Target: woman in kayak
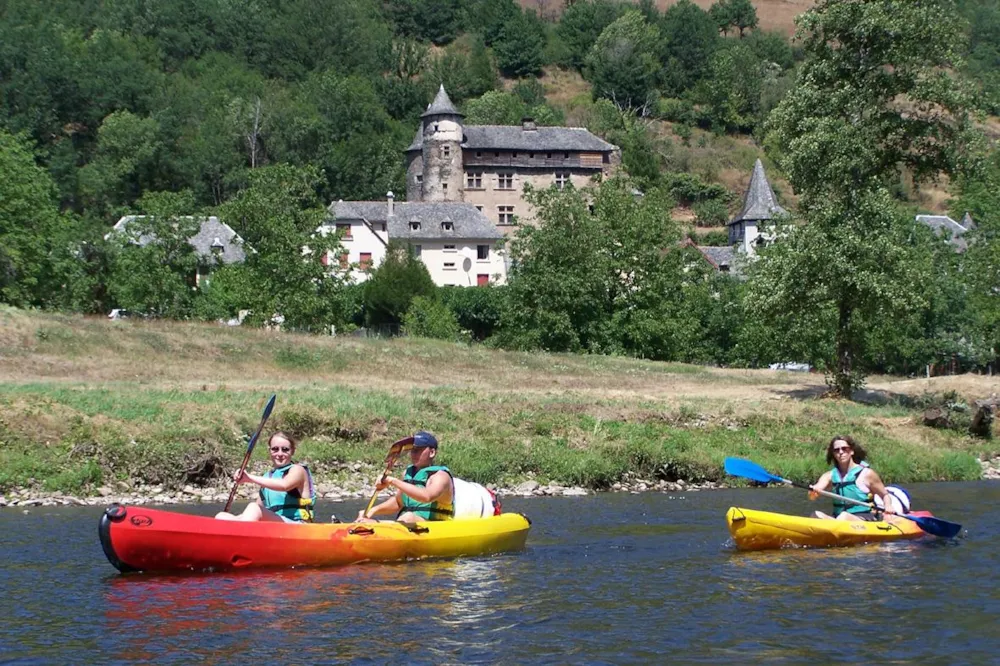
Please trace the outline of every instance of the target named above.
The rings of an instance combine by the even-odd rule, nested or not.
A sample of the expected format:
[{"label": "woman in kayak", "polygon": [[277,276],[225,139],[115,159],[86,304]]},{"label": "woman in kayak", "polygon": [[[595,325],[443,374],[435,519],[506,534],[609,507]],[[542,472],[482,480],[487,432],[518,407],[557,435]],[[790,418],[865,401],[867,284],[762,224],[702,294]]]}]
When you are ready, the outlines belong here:
[{"label": "woman in kayak", "polygon": [[430,432],[419,431],[413,435],[413,444],[410,450],[411,465],[407,467],[403,479],[387,476],[376,485],[377,491],[392,486],[396,491],[391,498],[375,506],[366,514],[364,508],[359,512],[357,522],[371,522],[372,516],[388,513],[396,513],[396,521],[412,524],[421,521],[451,520],[454,516],[454,485],[451,473],[447,467],[435,464],[438,442]]},{"label": "woman in kayak", "polygon": [[315,492],[312,478],[307,466],[291,462],[298,442],[292,437],[282,432],[275,432],[267,442],[273,469],[261,477],[244,471],[238,479],[237,483],[254,483],[261,487],[258,498],[240,514],[236,515],[225,512],[218,513],[215,518],[223,520],[288,522],[293,523],[312,523],[314,518]]},{"label": "woman in kayak", "polygon": [[[835,436],[828,445],[826,459],[828,464],[833,464],[834,468],[823,474],[812,487],[815,490],[830,490],[842,497],[871,503],[875,496],[881,497],[888,506],[892,506],[892,499],[879,475],[865,462],[867,455],[864,449],[849,436]],[[869,506],[864,506],[835,499],[833,517],[817,510],[814,515],[819,518],[860,521],[877,521],[882,519],[880,515],[876,515]],[[810,499],[815,499],[820,495],[810,492]]]}]

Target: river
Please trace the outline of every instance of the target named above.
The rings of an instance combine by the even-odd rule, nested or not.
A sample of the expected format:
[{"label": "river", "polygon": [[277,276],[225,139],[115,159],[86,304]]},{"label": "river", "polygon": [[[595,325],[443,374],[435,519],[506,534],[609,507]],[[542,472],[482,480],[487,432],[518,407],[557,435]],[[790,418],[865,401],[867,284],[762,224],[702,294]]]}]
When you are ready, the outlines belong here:
[{"label": "river", "polygon": [[[723,513],[731,505],[801,514],[825,504],[807,502],[804,492],[786,489],[744,489],[671,494],[605,494],[576,498],[507,498],[504,509],[526,514],[534,522],[525,551],[490,557],[325,569],[172,576],[121,575],[106,561],[97,538],[98,508],[62,507],[0,510],[0,618],[0,664],[110,663],[221,664],[236,663],[550,663],[554,664],[883,662],[933,664],[994,664],[1000,662],[1000,522],[994,509],[1000,502],[1000,482],[913,485],[914,508],[932,508],[940,517],[964,524],[966,532],[954,542],[904,543],[844,549],[740,553],[729,544]],[[321,514],[353,515],[361,502],[321,505]],[[175,507],[186,512],[209,513],[218,507]]]}]

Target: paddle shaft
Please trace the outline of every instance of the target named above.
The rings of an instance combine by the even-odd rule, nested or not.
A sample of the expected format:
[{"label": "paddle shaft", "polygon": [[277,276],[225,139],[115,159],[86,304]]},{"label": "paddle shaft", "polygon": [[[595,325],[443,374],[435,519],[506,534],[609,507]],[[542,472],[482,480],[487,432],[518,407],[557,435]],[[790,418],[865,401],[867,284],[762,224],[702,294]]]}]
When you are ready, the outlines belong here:
[{"label": "paddle shaft", "polygon": [[257,429],[248,444],[247,450],[233,486],[230,493],[225,506],[224,512],[228,513],[231,507],[239,485],[239,480],[246,468],[251,457],[255,445],[270,415],[273,408],[276,396],[272,395],[265,407],[261,420]]},{"label": "paddle shaft", "polygon": [[[387,463],[385,469],[376,482],[376,486],[385,478],[392,469],[407,444],[412,444],[413,438],[411,436],[399,440],[390,447],[390,453],[387,457]],[[367,518],[369,513],[374,505],[378,495],[378,488],[373,493],[363,515]]]}]

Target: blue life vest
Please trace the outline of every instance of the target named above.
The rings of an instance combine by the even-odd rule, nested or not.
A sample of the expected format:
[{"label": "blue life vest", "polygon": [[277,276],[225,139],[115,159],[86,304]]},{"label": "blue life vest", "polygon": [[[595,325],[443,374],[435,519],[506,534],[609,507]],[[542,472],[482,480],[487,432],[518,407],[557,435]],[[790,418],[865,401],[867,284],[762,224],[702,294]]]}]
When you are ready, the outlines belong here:
[{"label": "blue life vest", "polygon": [[[313,522],[314,518],[315,498],[315,492],[311,473],[306,465],[300,465],[305,471],[307,476],[309,491],[309,497],[302,497],[298,488],[292,489],[286,492],[264,488],[260,489],[260,498],[266,509],[270,510],[278,515],[297,522]],[[268,478],[285,478],[294,463],[290,463],[284,466],[272,470],[264,475]]]},{"label": "blue life vest", "polygon": [[[405,512],[411,512],[426,521],[449,520],[454,517],[454,485],[452,481],[452,490],[451,497],[445,501],[439,500],[427,503],[418,502],[404,493],[402,495],[402,508],[399,512],[397,518]],[[451,473],[446,466],[431,466],[418,470],[411,464],[405,471],[403,480],[419,487],[426,487],[427,480],[436,472],[443,471],[451,477]]]},{"label": "blue life vest", "polygon": [[[842,477],[836,466],[832,471],[832,482],[834,492],[839,496],[869,503],[874,499],[871,493],[864,493],[857,485],[857,477],[869,466],[860,464],[849,470],[847,474]],[[857,514],[871,512],[871,507],[858,505],[835,499],[833,500],[834,516],[837,516],[844,511]]]}]

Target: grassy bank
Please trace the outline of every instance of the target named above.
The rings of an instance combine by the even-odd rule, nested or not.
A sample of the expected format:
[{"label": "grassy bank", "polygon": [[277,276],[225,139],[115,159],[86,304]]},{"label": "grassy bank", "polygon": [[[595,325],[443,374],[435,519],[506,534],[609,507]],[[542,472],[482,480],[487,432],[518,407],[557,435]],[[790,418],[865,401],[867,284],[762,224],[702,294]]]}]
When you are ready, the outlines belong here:
[{"label": "grassy bank", "polygon": [[722,480],[721,459],[730,455],[748,457],[791,478],[813,478],[824,468],[822,449],[832,433],[853,433],[869,448],[873,464],[891,481],[979,479],[978,457],[995,453],[996,445],[919,425],[919,412],[904,405],[924,391],[957,388],[977,398],[999,389],[996,378],[972,377],[902,382],[878,379],[869,394],[872,404],[822,399],[823,378],[801,374],[717,369],[616,358],[515,353],[423,340],[332,339],[201,324],[108,320],[23,312],[0,309],[0,491],[19,485],[77,493],[115,480],[177,486],[186,482],[184,473],[215,457],[236,466],[268,394],[279,394],[269,428],[288,429],[303,439],[299,457],[331,473],[346,473],[351,462],[380,462],[390,442],[421,427],[433,431],[442,442],[442,459],[460,475],[483,482],[511,483],[531,472],[540,480],[604,489],[630,473],[647,479]]}]

